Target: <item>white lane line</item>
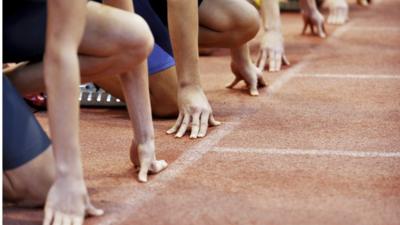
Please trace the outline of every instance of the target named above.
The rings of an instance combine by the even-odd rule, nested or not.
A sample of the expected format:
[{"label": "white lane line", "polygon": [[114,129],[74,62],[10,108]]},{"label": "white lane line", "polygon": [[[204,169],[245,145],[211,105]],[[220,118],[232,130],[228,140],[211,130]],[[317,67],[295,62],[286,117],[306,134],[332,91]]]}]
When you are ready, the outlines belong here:
[{"label": "white lane line", "polygon": [[373,75],[353,74],[299,74],[295,77],[301,77],[320,78],[325,78],[344,79],[378,79],[376,80],[383,79],[392,79],[396,80],[399,79],[400,81],[400,75],[380,74]]},{"label": "white lane line", "polygon": [[[270,97],[277,93],[281,88],[281,87],[287,83],[294,77],[298,75],[300,71],[310,63],[311,63],[313,59],[317,57],[318,51],[320,51],[324,48],[326,44],[324,44],[319,46],[314,49],[307,55],[303,58],[301,62],[295,65],[289,69],[278,78],[271,84],[268,87],[267,91],[267,95]],[[337,29],[330,35],[329,34],[327,41],[324,43],[329,43],[332,37],[338,38],[353,27],[354,22],[350,22],[345,25],[342,26]]]},{"label": "white lane line", "polygon": [[307,66],[310,62],[311,61],[305,60],[295,65],[288,70],[282,75],[278,78],[271,84],[267,87],[267,96],[271,97],[272,96],[280,90],[282,86],[289,82],[293,77],[297,76],[299,72]]},{"label": "white lane line", "polygon": [[352,30],[367,32],[374,32],[372,31],[381,32],[400,32],[400,27],[389,26],[387,27],[377,27],[379,26],[370,27],[363,25],[357,25],[356,23],[356,27],[355,25]]},{"label": "white lane line", "polygon": [[187,150],[176,160],[169,165],[166,170],[154,176],[156,177],[147,183],[134,188],[134,190],[131,185],[116,188],[112,192],[106,194],[113,196],[120,196],[120,199],[115,199],[113,200],[119,204],[127,206],[117,212],[106,214],[98,224],[99,225],[112,225],[121,223],[125,220],[127,215],[131,216],[135,215],[142,204],[143,204],[154,198],[157,194],[163,191],[179,176],[189,167],[191,166],[199,160],[208,152],[218,144],[220,140],[233,131],[236,127],[240,125],[240,122],[231,122],[227,123],[224,123],[213,132],[209,134],[197,144]]},{"label": "white lane line", "polygon": [[339,156],[343,157],[364,158],[400,158],[400,151],[390,152],[365,151],[343,150],[335,150],[313,149],[288,149],[266,148],[236,148],[220,147],[216,147],[211,150],[211,152],[224,153],[253,153],[269,155],[285,155],[308,156]]}]

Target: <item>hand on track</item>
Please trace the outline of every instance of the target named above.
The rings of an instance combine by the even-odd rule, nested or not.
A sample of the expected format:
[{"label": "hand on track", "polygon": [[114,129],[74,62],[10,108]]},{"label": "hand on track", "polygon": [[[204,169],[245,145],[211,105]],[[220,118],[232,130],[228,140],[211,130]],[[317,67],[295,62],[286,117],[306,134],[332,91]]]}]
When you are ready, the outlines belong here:
[{"label": "hand on track", "polygon": [[141,182],[147,182],[149,173],[155,174],[160,172],[165,169],[168,165],[165,160],[156,160],[155,149],[154,139],[146,143],[138,144],[133,140],[132,143],[130,153],[130,157],[132,162],[139,171],[138,176],[138,180]]},{"label": "hand on track", "polygon": [[46,200],[44,218],[43,225],[83,225],[85,215],[92,216],[99,216],[104,214],[104,211],[96,208],[91,204],[83,179],[81,178],[61,177],[63,178],[57,178],[56,180],[50,189]]},{"label": "hand on track", "polygon": [[[321,13],[317,10],[316,10],[309,13],[305,13],[303,12],[304,27],[303,28],[302,34],[304,35],[306,32],[308,27],[310,27],[311,31],[312,34],[317,35],[322,38],[324,38],[326,37],[326,33],[324,25],[324,18]],[[315,29],[316,27],[316,33],[315,31],[314,27]]]},{"label": "hand on track", "polygon": [[327,21],[329,24],[333,24],[337,25],[344,24],[348,19],[349,8],[348,4],[346,0],[331,0],[328,4],[329,11],[329,15]]},{"label": "hand on track", "polygon": [[178,97],[179,115],[176,122],[174,126],[167,131],[167,134],[172,134],[176,133],[175,137],[179,138],[183,136],[190,127],[191,132],[190,138],[200,138],[206,136],[207,130],[209,125],[214,126],[220,125],[221,123],[215,120],[212,111],[211,107],[201,87],[197,85],[189,85],[184,87],[183,87],[178,90]]},{"label": "hand on track", "polygon": [[254,64],[250,62],[248,63],[240,64],[233,62],[231,64],[231,69],[234,75],[235,75],[235,79],[226,87],[229,88],[234,88],[239,82],[243,80],[246,84],[249,89],[249,92],[251,96],[257,96],[259,95],[258,88],[264,87],[267,85],[266,84],[262,76],[262,72],[263,71],[258,68]]},{"label": "hand on track", "polygon": [[291,65],[285,55],[284,49],[283,38],[281,32],[271,30],[269,31],[265,31],[261,40],[260,49],[258,58],[257,62],[257,66],[259,70],[263,71],[268,61],[268,63],[270,72],[280,71],[282,65]]}]

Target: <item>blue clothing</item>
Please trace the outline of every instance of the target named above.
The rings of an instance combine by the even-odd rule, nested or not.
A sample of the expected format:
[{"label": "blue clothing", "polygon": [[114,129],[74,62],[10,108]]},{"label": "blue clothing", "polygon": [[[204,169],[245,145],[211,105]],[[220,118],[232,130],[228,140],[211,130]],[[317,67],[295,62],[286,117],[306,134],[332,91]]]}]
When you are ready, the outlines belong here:
[{"label": "blue clothing", "polygon": [[151,53],[148,58],[147,64],[148,64],[149,75],[152,75],[156,73],[160,72],[169,68],[175,66],[175,62],[174,58],[165,51],[159,45],[155,44],[153,49]]},{"label": "blue clothing", "polygon": [[[173,54],[169,35],[166,23],[165,25],[163,19],[160,14],[159,15],[157,9],[159,8],[154,8],[154,6],[150,5],[151,1],[147,0],[133,0],[135,9],[135,12],[139,15],[143,17],[148,24],[151,30],[154,37],[156,43],[165,51],[171,56],[173,56]],[[165,0],[157,0],[162,5]]]},{"label": "blue clothing", "polygon": [[28,106],[23,99],[15,89],[7,78],[3,75],[3,153],[3,170],[7,170],[14,169],[30,161],[46,150],[50,144],[49,138],[43,130]]}]

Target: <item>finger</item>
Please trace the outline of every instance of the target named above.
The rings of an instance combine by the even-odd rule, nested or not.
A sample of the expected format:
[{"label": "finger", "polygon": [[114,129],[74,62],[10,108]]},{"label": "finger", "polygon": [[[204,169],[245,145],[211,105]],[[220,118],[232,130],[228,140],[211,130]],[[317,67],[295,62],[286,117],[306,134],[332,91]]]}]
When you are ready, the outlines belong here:
[{"label": "finger", "polygon": [[346,23],[349,19],[349,10],[350,9],[346,8],[344,14],[345,12],[345,21]]},{"label": "finger", "polygon": [[261,52],[261,53],[257,66],[259,70],[264,71],[265,65],[266,65],[267,57],[267,52],[264,48]]},{"label": "finger", "polygon": [[189,114],[185,114],[183,120],[179,129],[176,135],[174,136],[179,138],[183,136],[187,130],[189,122],[190,122],[190,116]]},{"label": "finger", "polygon": [[200,113],[196,113],[194,114],[193,114],[192,118],[192,122],[190,138],[197,138],[199,132],[200,120]]},{"label": "finger", "polygon": [[63,214],[59,212],[55,212],[54,215],[53,225],[62,225],[62,222]]},{"label": "finger", "polygon": [[290,65],[290,63],[285,54],[283,54],[282,61],[283,59],[283,64],[286,65]]},{"label": "finger", "polygon": [[257,83],[258,81],[258,87],[260,88],[268,86],[267,85],[263,77],[261,75],[260,77],[259,75],[258,79]]},{"label": "finger", "polygon": [[326,37],[326,32],[325,25],[323,22],[322,26],[322,30],[324,33]]},{"label": "finger", "polygon": [[270,57],[271,61],[270,59],[270,70],[268,71],[272,72],[276,72],[277,71],[276,68],[276,52],[271,52]]},{"label": "finger", "polygon": [[282,53],[278,52],[279,53],[276,53],[275,63],[276,67],[276,71],[280,71],[282,63]]},{"label": "finger", "polygon": [[326,36],[323,30],[325,28],[322,28],[323,24],[324,23],[318,23],[317,26],[317,30],[319,37],[323,38],[327,37]]},{"label": "finger", "polygon": [[44,216],[43,225],[50,225],[51,223],[51,222],[53,215],[53,210],[51,208],[47,207],[46,206]]},{"label": "finger", "polygon": [[210,115],[210,113],[206,112],[208,113],[202,113],[200,120],[200,129],[198,137],[204,137],[206,135],[208,127],[208,123]]},{"label": "finger", "polygon": [[311,32],[314,36],[316,34],[314,28],[314,24],[312,23],[310,23]]},{"label": "finger", "polygon": [[341,12],[341,24],[344,24],[346,22],[347,18],[347,11],[346,13],[347,10],[346,9],[342,9]]},{"label": "finger", "polygon": [[150,164],[151,164],[150,159],[142,159],[140,164],[140,168],[138,176],[138,180],[141,182],[147,182],[148,178],[147,178],[149,170]]},{"label": "finger", "polygon": [[83,225],[83,218],[81,217],[73,217],[72,220],[72,224],[75,225]]},{"label": "finger", "polygon": [[259,94],[258,89],[257,91],[257,86],[255,85],[254,87],[252,84],[249,90],[250,95],[253,96],[258,96]]},{"label": "finger", "polygon": [[216,120],[215,119],[212,113],[211,113],[209,117],[209,124],[213,126],[218,126],[222,124],[222,123]]},{"label": "finger", "polygon": [[168,165],[168,163],[164,160],[156,160],[152,162],[149,170],[152,173],[158,173],[165,169]]},{"label": "finger", "polygon": [[333,14],[331,13],[328,17],[328,21],[326,21],[330,24],[333,24]]},{"label": "finger", "polygon": [[345,9],[341,9],[340,12],[340,22],[339,20],[340,24],[344,24],[346,21],[346,10]]},{"label": "finger", "polygon": [[337,12],[336,12],[333,18],[332,24],[333,24],[337,25],[338,23],[338,18],[339,20],[338,16],[339,17]]},{"label": "finger", "polygon": [[304,24],[302,32],[303,36],[305,34],[308,26],[308,20],[304,18],[303,17]]},{"label": "finger", "polygon": [[274,51],[270,50],[269,53],[269,71],[272,72],[275,70],[274,65],[275,65],[274,62]]},{"label": "finger", "polygon": [[88,197],[87,196],[86,211],[86,215],[91,216],[100,216],[104,214],[104,210],[97,208],[91,203]]},{"label": "finger", "polygon": [[256,59],[257,57],[256,64],[257,66],[259,64],[262,57],[262,55],[264,50],[260,45],[260,51],[259,49]]},{"label": "finger", "polygon": [[336,24],[337,23],[337,19],[338,13],[336,6],[333,10],[332,23],[332,24]]},{"label": "finger", "polygon": [[176,122],[173,127],[166,131],[167,134],[172,134],[176,132],[181,123],[183,119],[183,114],[181,113],[179,113],[179,115],[176,121]]},{"label": "finger", "polygon": [[234,88],[232,87],[237,86],[235,85],[241,81],[242,80],[237,77],[236,76],[232,83],[226,86],[226,88]]},{"label": "finger", "polygon": [[70,216],[66,215],[65,214],[62,220],[62,225],[71,225],[72,224],[72,220]]}]

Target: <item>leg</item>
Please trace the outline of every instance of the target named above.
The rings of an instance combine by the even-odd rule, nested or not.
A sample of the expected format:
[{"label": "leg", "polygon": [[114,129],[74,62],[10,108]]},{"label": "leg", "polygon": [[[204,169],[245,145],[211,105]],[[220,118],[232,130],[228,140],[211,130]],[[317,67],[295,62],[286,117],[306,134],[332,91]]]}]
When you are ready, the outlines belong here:
[{"label": "leg", "polygon": [[[178,114],[177,97],[177,82],[175,66],[170,68],[151,75],[149,78],[150,91],[150,95],[152,110],[153,115],[159,117],[166,117],[175,116]],[[121,87],[119,80],[115,77],[111,77],[109,78],[96,80],[95,83],[114,96],[121,99],[124,99],[123,93]]]},{"label": "leg", "polygon": [[48,192],[55,179],[55,169],[51,146],[50,146],[41,154],[29,162],[17,168],[3,172],[3,182],[4,198],[6,202],[13,202],[20,206],[27,206],[32,207],[44,205],[46,198]]},{"label": "leg", "polygon": [[[172,49],[167,29],[157,14],[149,4],[148,0],[134,0],[135,12],[142,16],[149,25],[156,42],[152,52],[148,58],[148,68],[150,76],[150,95],[153,115],[160,117],[176,116],[178,114],[177,97],[177,80],[174,59],[171,57],[172,53]],[[118,98],[123,99],[123,94],[118,79],[111,77],[111,78],[97,80],[95,83],[105,90]]]},{"label": "leg", "polygon": [[4,199],[21,205],[37,206],[45,203],[47,193],[55,178],[55,169],[51,146],[49,139],[28,107],[11,83],[6,77],[3,77],[3,164],[4,171],[3,174],[3,187]]},{"label": "leg", "polygon": [[[90,81],[96,78],[119,74],[132,69],[147,56],[152,47],[152,38],[145,22],[137,15],[93,2],[88,2],[87,7],[88,11],[85,32],[79,50],[80,70],[82,78],[82,82]],[[43,63],[39,62],[19,67],[7,75],[19,91],[24,94],[36,93],[44,90],[43,67]],[[149,32],[143,32],[144,30]]]},{"label": "leg", "polygon": [[246,1],[234,0],[204,0],[199,8],[199,21],[200,25],[199,32],[199,45],[202,47],[224,47],[229,48],[242,45],[255,36],[259,28],[259,18],[257,10],[251,4]]},{"label": "leg", "polygon": [[258,95],[257,86],[265,86],[265,82],[262,78],[262,72],[252,63],[247,42],[257,34],[260,20],[256,8],[246,1],[232,0],[204,0],[199,9],[199,21],[200,25],[199,34],[199,45],[202,47],[221,47],[230,48],[232,57],[231,68],[235,76],[235,80],[227,87],[232,88],[240,81],[244,80],[250,90],[250,95],[254,96]]}]

